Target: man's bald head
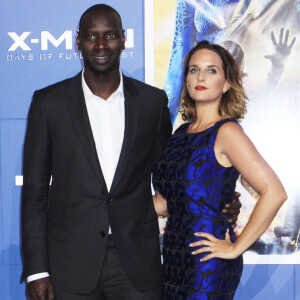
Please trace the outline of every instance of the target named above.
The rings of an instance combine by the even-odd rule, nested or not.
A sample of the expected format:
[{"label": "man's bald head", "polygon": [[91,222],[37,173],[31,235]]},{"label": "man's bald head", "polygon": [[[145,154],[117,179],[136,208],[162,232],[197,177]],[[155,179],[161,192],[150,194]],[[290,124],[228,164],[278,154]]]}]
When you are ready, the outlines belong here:
[{"label": "man's bald head", "polygon": [[82,15],[79,22],[79,32],[80,32],[82,28],[82,24],[86,16],[95,14],[96,12],[101,11],[114,14],[118,17],[119,21],[120,29],[121,31],[123,29],[121,17],[120,15],[115,9],[108,5],[104,4],[97,4],[93,6],[92,6],[85,11]]}]

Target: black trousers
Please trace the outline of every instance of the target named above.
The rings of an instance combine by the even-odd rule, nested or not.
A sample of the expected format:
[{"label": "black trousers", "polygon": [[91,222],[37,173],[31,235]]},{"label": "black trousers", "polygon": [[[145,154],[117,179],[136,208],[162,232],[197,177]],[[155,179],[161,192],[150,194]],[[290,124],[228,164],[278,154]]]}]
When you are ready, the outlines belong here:
[{"label": "black trousers", "polygon": [[144,292],[139,291],[133,286],[128,277],[115,246],[112,235],[108,235],[108,239],[106,252],[99,283],[96,288],[92,293],[84,295],[74,294],[55,289],[55,300],[162,300],[162,288],[155,289]]}]

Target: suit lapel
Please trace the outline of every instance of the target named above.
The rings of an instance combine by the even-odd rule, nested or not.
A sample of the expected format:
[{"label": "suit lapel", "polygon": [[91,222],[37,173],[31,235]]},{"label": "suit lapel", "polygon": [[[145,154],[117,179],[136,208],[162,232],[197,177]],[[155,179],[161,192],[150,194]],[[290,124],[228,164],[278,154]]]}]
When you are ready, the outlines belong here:
[{"label": "suit lapel", "polygon": [[110,191],[113,192],[116,188],[122,177],[125,170],[126,170],[129,157],[133,147],[137,131],[139,115],[139,108],[138,93],[131,81],[131,79],[123,75],[124,88],[125,106],[125,129],[123,142],[119,160],[117,166],[115,174]]},{"label": "suit lapel", "polygon": [[107,189],[99,161],[94,140],[92,131],[84,98],[83,89],[82,91],[81,73],[79,73],[74,79],[71,84],[69,96],[68,101],[68,108],[74,125],[82,146],[89,162],[95,174],[102,185],[106,189]]}]

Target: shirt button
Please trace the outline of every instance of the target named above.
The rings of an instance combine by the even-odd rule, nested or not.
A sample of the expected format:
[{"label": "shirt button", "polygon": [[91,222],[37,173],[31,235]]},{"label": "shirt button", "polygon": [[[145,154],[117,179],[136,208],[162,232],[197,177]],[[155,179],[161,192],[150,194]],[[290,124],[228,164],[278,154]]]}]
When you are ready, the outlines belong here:
[{"label": "shirt button", "polygon": [[112,198],[110,197],[108,197],[107,202],[109,205],[112,201]]}]

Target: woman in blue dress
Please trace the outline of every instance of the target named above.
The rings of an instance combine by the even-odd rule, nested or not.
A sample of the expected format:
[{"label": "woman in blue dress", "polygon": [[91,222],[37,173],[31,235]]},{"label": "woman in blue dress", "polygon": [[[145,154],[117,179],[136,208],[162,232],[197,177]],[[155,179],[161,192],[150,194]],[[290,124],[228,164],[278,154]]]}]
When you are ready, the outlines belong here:
[{"label": "woman in blue dress", "polygon": [[[164,300],[195,299],[227,300],[232,299],[239,283],[243,268],[242,253],[256,241],[266,230],[287,197],[284,188],[275,173],[262,158],[239,124],[239,119],[243,118],[246,108],[246,96],[242,86],[241,71],[228,51],[220,46],[205,41],[197,44],[186,57],[182,98],[182,115],[184,120],[189,121],[179,127],[169,141],[165,150],[157,164],[153,179],[156,194],[154,202],[157,213],[161,215],[169,214],[165,230],[163,250]],[[261,195],[248,223],[238,238],[228,223],[226,217],[221,211],[224,206],[231,201],[239,173]]]}]

